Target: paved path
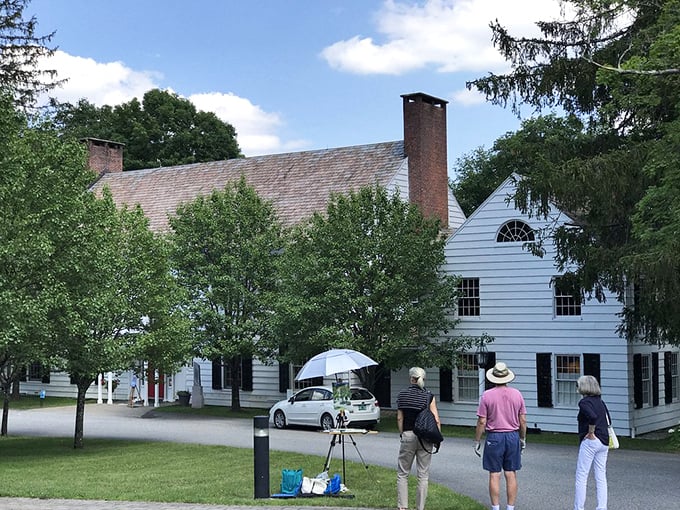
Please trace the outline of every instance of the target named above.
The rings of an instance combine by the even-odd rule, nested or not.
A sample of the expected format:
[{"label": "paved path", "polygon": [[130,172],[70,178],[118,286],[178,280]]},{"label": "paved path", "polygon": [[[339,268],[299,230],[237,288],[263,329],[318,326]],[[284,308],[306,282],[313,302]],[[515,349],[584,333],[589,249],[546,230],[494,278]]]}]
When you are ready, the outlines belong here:
[{"label": "paved path", "polygon": [[[253,443],[253,420],[213,418],[153,412],[151,408],[88,404],[85,414],[85,438],[127,438],[224,445],[251,448]],[[680,471],[680,455],[619,450],[611,452],[608,463],[609,505],[610,509],[641,510],[671,508],[678,503],[678,479]],[[577,450],[576,444],[572,447],[532,444],[529,436],[527,449],[523,457],[523,468],[518,474],[519,487],[518,510],[569,509],[573,506],[573,484]],[[486,473],[482,470],[480,461],[473,453],[471,439],[447,438],[440,452],[433,459],[430,479],[485,504],[488,500]],[[9,435],[72,437],[76,408],[64,408],[50,408],[22,411],[10,410]],[[279,430],[271,428],[269,441],[271,450],[303,452],[325,457],[329,446],[328,436],[308,430]],[[398,434],[381,433],[375,435],[353,436],[366,463],[394,468],[398,449]],[[86,508],[90,509],[152,510],[180,508],[190,510],[233,510],[238,507],[221,507],[200,505],[180,506],[133,503],[125,507],[119,502],[105,504],[101,502],[83,506],[68,503],[64,506],[50,506],[42,499],[38,508],[53,510]],[[0,509],[26,510],[37,506],[20,506],[20,500],[0,499]],[[361,462],[358,453],[351,444],[346,444],[347,460]],[[594,508],[594,482],[589,483],[588,505]],[[268,510],[296,509],[290,506],[278,507],[266,506]]]}]

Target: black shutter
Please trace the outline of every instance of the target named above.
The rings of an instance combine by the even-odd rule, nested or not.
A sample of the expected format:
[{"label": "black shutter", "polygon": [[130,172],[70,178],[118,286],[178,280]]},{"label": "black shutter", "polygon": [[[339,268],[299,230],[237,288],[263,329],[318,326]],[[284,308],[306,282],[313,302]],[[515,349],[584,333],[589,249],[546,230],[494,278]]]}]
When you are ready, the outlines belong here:
[{"label": "black shutter", "polygon": [[659,406],[659,357],[658,352],[653,352],[652,355],[652,406]]},{"label": "black shutter", "polygon": [[243,357],[241,360],[241,389],[244,391],[253,391],[253,361],[252,357]]},{"label": "black shutter", "polygon": [[640,409],[643,405],[642,373],[642,354],[635,354],[633,357],[633,378],[634,386],[633,390],[634,396],[634,403],[635,409]]},{"label": "black shutter", "polygon": [[290,369],[289,371],[290,363],[279,363],[279,393],[287,393],[287,391],[290,387]]},{"label": "black shutter", "polygon": [[594,377],[600,383],[600,353],[583,353],[584,367],[583,375],[590,375]]},{"label": "black shutter", "polygon": [[672,354],[669,350],[664,353],[664,380],[665,400],[665,404],[671,404],[673,399],[672,390],[672,377],[671,370]]},{"label": "black shutter", "polygon": [[25,366],[22,366],[19,372],[18,380],[21,382],[26,382],[27,380],[27,371]]},{"label": "black shutter", "polygon": [[452,370],[447,368],[439,368],[440,386],[440,402],[453,402],[452,379]]},{"label": "black shutter", "polygon": [[494,367],[496,363],[496,353],[491,351],[487,353],[487,363],[484,375],[485,386],[485,390],[487,390],[494,387],[494,384],[489,381],[486,377],[486,370],[490,369]]},{"label": "black shutter", "polygon": [[551,364],[552,360],[552,353],[537,353],[536,356],[537,392],[537,403],[538,407],[553,407],[552,396],[552,368]]},{"label": "black shutter", "polygon": [[222,360],[218,357],[212,361],[212,389],[219,390],[223,389],[222,386]]},{"label": "black shutter", "polygon": [[50,374],[51,372],[49,368],[47,367],[45,367],[41,382],[45,384],[50,384]]}]

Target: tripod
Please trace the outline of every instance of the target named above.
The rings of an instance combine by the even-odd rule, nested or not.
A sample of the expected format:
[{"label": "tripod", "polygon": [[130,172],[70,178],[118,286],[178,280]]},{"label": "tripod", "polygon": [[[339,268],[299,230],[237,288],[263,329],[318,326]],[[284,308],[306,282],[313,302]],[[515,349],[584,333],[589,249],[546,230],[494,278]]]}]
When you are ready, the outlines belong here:
[{"label": "tripod", "polygon": [[342,409],[336,417],[336,428],[329,431],[332,437],[323,470],[325,472],[329,471],[330,461],[334,448],[338,444],[340,444],[342,457],[342,479],[345,484],[346,482],[345,449],[346,436],[350,439],[365,469],[369,469],[351,433],[352,429],[346,429],[347,419]]}]

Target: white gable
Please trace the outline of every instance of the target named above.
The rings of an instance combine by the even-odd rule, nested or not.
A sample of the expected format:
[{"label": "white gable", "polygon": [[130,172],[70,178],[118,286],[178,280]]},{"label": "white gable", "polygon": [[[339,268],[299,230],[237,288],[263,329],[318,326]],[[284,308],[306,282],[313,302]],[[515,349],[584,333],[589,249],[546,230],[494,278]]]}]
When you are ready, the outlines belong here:
[{"label": "white gable", "polygon": [[[517,375],[513,385],[523,392],[527,405],[529,426],[552,431],[575,432],[577,404],[561,404],[556,381],[558,356],[573,356],[579,359],[582,374],[586,355],[599,356],[602,391],[615,422],[624,434],[634,434],[662,427],[662,409],[631,411],[631,403],[633,398],[632,354],[656,349],[650,346],[632,345],[615,332],[620,320],[621,306],[614,295],[608,294],[606,302],[601,303],[592,298],[581,305],[581,315],[565,316],[555,314],[552,280],[559,274],[554,264],[554,246],[546,242],[546,255],[542,258],[531,254],[521,242],[497,242],[497,235],[502,225],[511,220],[521,220],[537,231],[549,224],[570,221],[567,216],[554,209],[547,220],[528,217],[515,208],[511,198],[515,190],[514,176],[507,179],[458,229],[447,241],[445,272],[463,277],[479,279],[479,315],[460,317],[460,322],[450,334],[476,337],[486,334],[495,338],[487,348],[496,354],[496,360],[506,362]],[[476,403],[454,402],[450,404],[439,402],[445,423],[472,425],[476,418]],[[537,358],[538,353],[551,357],[552,406],[538,405]],[[483,385],[483,371],[480,371],[480,385]],[[650,418],[656,412],[658,419]]]}]

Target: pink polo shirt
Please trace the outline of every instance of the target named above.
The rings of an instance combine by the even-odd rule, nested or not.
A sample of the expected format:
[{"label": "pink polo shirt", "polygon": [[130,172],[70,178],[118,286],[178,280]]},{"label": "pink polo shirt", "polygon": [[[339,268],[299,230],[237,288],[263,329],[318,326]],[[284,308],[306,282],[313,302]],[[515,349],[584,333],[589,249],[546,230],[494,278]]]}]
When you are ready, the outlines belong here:
[{"label": "pink polo shirt", "polygon": [[516,431],[520,429],[519,415],[526,415],[525,403],[521,394],[517,389],[506,386],[498,386],[484,392],[480,400],[477,415],[486,419],[486,430],[492,432],[507,432]]}]

